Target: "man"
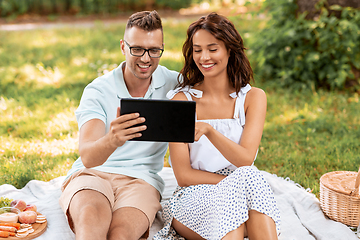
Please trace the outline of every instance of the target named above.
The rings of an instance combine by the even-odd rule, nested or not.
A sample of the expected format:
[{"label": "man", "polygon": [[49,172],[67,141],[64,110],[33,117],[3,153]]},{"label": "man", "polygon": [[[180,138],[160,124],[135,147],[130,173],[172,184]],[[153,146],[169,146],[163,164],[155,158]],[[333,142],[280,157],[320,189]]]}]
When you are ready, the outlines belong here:
[{"label": "man", "polygon": [[145,11],[134,14],[129,18],[124,35],[124,39],[120,40],[121,50],[127,59],[118,68],[96,79],[85,88],[76,115],[80,131],[79,142],[79,149],[80,157],[73,165],[62,187],[63,192],[60,199],[60,204],[68,219],[69,224],[75,233],[77,239],[94,240],[107,239],[132,239],[147,238],[149,230],[157,212],[161,207],[160,202],[160,195],[164,187],[164,181],[156,174],[162,169],[164,156],[167,149],[167,143],[128,141],[133,138],[141,136],[141,131],[147,129],[145,125],[132,127],[137,124],[144,123],[145,119],[135,113],[120,116],[119,98],[132,98],[163,99],[168,91],[174,88],[177,83],[178,73],[170,70],[158,64],[164,49],[162,25],[160,17],[156,11]]}]

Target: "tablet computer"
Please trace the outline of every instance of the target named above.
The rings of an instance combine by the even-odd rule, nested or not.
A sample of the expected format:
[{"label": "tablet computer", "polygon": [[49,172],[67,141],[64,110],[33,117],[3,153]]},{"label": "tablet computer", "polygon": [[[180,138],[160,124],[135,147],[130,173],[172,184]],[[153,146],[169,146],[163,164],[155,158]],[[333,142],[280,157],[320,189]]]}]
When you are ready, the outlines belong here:
[{"label": "tablet computer", "polygon": [[196,117],[195,113],[196,107],[196,103],[193,101],[165,100],[122,98],[120,101],[120,115],[125,114],[138,112],[140,116],[145,118],[145,122],[141,125],[145,124],[148,128],[142,132],[142,137],[131,139],[134,141],[144,141],[167,142],[181,142],[190,143],[194,142],[195,122]]}]

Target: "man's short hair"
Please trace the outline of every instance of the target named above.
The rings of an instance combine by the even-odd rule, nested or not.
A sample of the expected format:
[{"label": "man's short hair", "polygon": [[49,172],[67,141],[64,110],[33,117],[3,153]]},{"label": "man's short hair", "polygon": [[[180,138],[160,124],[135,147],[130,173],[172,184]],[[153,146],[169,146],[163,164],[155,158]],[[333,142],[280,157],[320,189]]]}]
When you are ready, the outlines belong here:
[{"label": "man's short hair", "polygon": [[153,31],[158,29],[163,30],[162,26],[162,22],[160,17],[156,10],[152,10],[154,11],[144,11],[135,13],[130,16],[127,23],[126,28],[127,29],[134,27],[137,27],[143,30],[148,31]]}]

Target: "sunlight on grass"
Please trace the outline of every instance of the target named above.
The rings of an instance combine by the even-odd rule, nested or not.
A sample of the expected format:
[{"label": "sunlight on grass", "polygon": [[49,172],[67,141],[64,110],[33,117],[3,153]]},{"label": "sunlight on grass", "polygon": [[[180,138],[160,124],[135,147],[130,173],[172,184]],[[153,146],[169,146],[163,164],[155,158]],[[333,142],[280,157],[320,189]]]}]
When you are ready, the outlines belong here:
[{"label": "sunlight on grass", "polygon": [[77,106],[77,102],[71,101],[66,95],[61,97],[59,96],[53,99],[38,101],[37,96],[33,96],[38,102],[33,105],[27,106],[27,102],[22,99],[14,100],[16,99],[7,99],[3,97],[0,98],[0,106],[2,110],[2,120],[0,123],[0,134],[5,134],[5,136],[23,139],[32,139],[35,135],[39,138],[60,138],[64,135],[71,134],[77,131],[77,124],[74,112]]},{"label": "sunlight on grass", "polygon": [[[76,36],[76,35],[71,36],[65,35],[64,36],[60,35],[54,30],[50,30],[44,31],[36,30],[36,31],[40,32],[28,42],[28,47],[31,48],[41,48],[41,49],[61,44],[65,44],[70,47],[73,46],[77,46],[80,44],[84,44],[85,39],[80,35]],[[67,29],[62,29],[62,31],[63,31]],[[68,30],[71,31],[71,29]]]},{"label": "sunlight on grass", "polygon": [[292,109],[288,110],[276,117],[272,119],[272,123],[275,124],[287,124],[294,121],[303,121],[314,120],[321,114],[322,110],[321,108],[318,108],[314,111],[309,110],[309,105],[306,103],[302,109]]},{"label": "sunlight on grass", "polygon": [[41,76],[36,78],[37,83],[41,83],[45,84],[58,86],[60,82],[60,81],[64,76],[65,75],[61,73],[58,67],[55,66],[54,68],[48,67],[46,69],[42,63],[38,63],[37,65],[36,63],[36,68],[41,72]]},{"label": "sunlight on grass", "polygon": [[83,57],[75,56],[75,57],[71,59],[70,64],[75,66],[79,66],[86,65],[89,63],[89,59],[85,57]]},{"label": "sunlight on grass", "polygon": [[[43,48],[45,47],[54,45],[60,42],[61,41],[59,36],[53,31],[49,30],[51,31],[41,31],[41,33],[36,35],[32,38],[30,40],[27,44],[28,47],[31,48]],[[69,40],[68,38],[67,41]]]},{"label": "sunlight on grass", "polygon": [[46,135],[48,136],[52,136],[52,133],[60,133],[60,136],[62,136],[62,132],[71,132],[71,130],[75,127],[73,126],[77,126],[76,117],[75,119],[74,113],[76,109],[75,107],[71,107],[62,112],[56,114],[56,116],[53,116],[49,122],[44,123],[44,129],[46,129]]},{"label": "sunlight on grass", "polygon": [[[12,81],[16,83],[19,86],[27,86],[31,85],[40,88],[46,85],[59,86],[60,83],[64,76],[64,75],[57,66],[53,67],[53,68],[49,66],[45,68],[43,63],[38,63],[35,65],[25,64],[17,68],[13,67],[8,67],[8,72],[12,73],[11,75]],[[7,81],[11,81],[10,79]]]},{"label": "sunlight on grass", "polygon": [[120,43],[119,46],[119,51],[113,52],[111,52],[107,49],[102,49],[101,54],[101,58],[104,59],[111,60],[115,62],[118,61],[119,57],[121,57],[122,54],[120,50]]},{"label": "sunlight on grass", "polygon": [[48,169],[42,172],[42,176],[44,179],[44,181],[48,181],[54,179],[55,177],[64,176],[68,174],[66,173],[70,170],[73,163],[73,159],[67,158],[65,161],[60,164],[56,165],[54,168],[50,169]]},{"label": "sunlight on grass", "polygon": [[0,106],[3,111],[2,112],[1,117],[2,123],[8,122],[16,120],[21,120],[21,117],[26,118],[30,117],[34,114],[31,114],[33,113],[23,106],[19,105],[20,104],[13,99],[8,99],[1,97],[0,102]]},{"label": "sunlight on grass", "polygon": [[[110,64],[112,65],[106,64],[106,63],[99,66],[95,65],[97,64],[92,63],[91,62],[90,67],[96,69],[98,74],[98,78],[99,77],[109,72],[119,66],[117,65],[119,64]],[[102,63],[100,60],[100,64]],[[99,65],[99,60],[98,63]]]},{"label": "sunlight on grass", "polygon": [[175,51],[168,50],[164,51],[162,58],[170,60],[178,61],[182,61],[183,57],[182,52],[180,51]]},{"label": "sunlight on grass", "polygon": [[[0,137],[0,154],[13,155],[13,158],[22,158],[26,154],[35,154],[41,156],[49,155],[50,156],[56,156],[64,154],[69,154],[77,151],[78,147],[78,134],[77,132],[72,135],[63,136],[62,139],[45,140],[41,140],[35,139],[31,141],[22,141],[16,138],[8,137]],[[17,153],[14,155],[12,154]]]},{"label": "sunlight on grass", "polygon": [[77,152],[78,140],[77,134],[73,134],[62,138],[61,140],[57,139],[48,141],[35,139],[31,141],[23,141],[9,137],[10,138],[4,138],[0,136],[0,170],[2,174],[2,178],[0,180],[0,185],[5,183],[13,185],[18,188],[22,188],[27,182],[33,179],[40,179],[46,181],[53,179],[53,178],[65,175],[70,168],[73,162],[78,156]]},{"label": "sunlight on grass", "polygon": [[9,106],[9,104],[10,106],[12,101],[13,103],[13,99],[7,100],[9,99],[5,99],[2,95],[0,98],[0,110],[2,110],[2,117],[1,115],[2,119],[5,115],[4,114],[5,110],[7,110]]}]

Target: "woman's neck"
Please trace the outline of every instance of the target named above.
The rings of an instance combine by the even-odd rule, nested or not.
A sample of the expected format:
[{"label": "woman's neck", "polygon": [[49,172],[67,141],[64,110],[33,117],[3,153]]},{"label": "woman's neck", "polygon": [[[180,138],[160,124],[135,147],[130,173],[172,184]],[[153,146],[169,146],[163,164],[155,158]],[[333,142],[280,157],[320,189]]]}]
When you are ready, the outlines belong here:
[{"label": "woman's neck", "polygon": [[203,91],[203,93],[209,96],[221,96],[228,95],[235,91],[227,77],[226,78],[222,77],[218,77],[214,78],[204,78],[204,81],[198,87],[198,89]]}]

